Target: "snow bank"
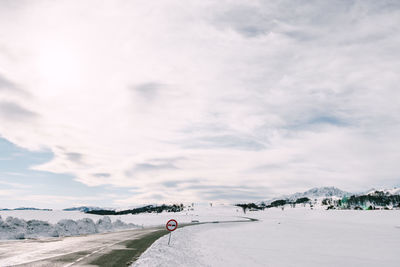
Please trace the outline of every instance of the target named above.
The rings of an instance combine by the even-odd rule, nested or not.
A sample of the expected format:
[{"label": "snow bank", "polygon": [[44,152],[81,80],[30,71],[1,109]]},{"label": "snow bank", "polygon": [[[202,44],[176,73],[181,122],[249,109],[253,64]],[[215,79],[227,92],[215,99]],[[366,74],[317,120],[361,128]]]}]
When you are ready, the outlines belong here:
[{"label": "snow bank", "polygon": [[26,220],[13,217],[9,217],[4,221],[0,215],[0,239],[20,239],[31,238],[48,237],[71,236],[108,232],[118,230],[136,228],[137,226],[131,223],[127,224],[119,220],[112,222],[110,218],[106,216],[96,222],[89,218],[78,219],[77,221],[69,219],[64,219],[55,224],[51,224],[45,221],[37,220]]},{"label": "snow bank", "polygon": [[[149,213],[120,215],[108,215],[108,216],[114,224],[118,219],[125,223],[131,223],[145,227],[162,226],[170,219],[175,219],[180,223],[189,223],[193,221],[205,222],[217,220],[222,221],[229,220],[237,220],[239,216],[243,216],[242,209],[231,205],[213,204],[212,208],[209,204],[203,204],[197,203],[194,207],[188,206],[184,211],[176,212]],[[96,221],[103,216],[91,214],[89,214],[77,211],[62,211],[56,210],[50,211],[28,210],[13,210],[11,211],[0,211],[0,215],[4,218],[9,217],[15,217],[23,219],[26,221],[31,220],[37,220],[46,221],[52,224],[57,224],[60,220],[69,219],[77,221],[84,218],[89,218]],[[101,227],[107,227],[105,221]]]}]

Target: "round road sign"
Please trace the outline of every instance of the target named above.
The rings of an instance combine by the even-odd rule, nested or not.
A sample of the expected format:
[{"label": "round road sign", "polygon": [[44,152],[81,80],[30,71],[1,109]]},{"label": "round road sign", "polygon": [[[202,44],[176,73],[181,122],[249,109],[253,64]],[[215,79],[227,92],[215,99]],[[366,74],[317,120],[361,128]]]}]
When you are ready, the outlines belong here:
[{"label": "round road sign", "polygon": [[169,231],[173,231],[177,229],[178,225],[177,221],[173,219],[172,219],[168,221],[166,225],[166,229]]}]

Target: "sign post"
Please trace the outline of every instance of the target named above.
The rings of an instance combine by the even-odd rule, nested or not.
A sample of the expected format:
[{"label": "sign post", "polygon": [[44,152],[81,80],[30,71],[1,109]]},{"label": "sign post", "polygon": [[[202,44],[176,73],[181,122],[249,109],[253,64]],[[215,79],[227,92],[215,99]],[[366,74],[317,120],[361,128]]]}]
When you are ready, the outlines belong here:
[{"label": "sign post", "polygon": [[171,234],[172,236],[172,231],[176,230],[178,226],[178,222],[176,220],[172,219],[168,221],[166,225],[166,229],[170,232],[168,243],[168,245],[170,244]]}]

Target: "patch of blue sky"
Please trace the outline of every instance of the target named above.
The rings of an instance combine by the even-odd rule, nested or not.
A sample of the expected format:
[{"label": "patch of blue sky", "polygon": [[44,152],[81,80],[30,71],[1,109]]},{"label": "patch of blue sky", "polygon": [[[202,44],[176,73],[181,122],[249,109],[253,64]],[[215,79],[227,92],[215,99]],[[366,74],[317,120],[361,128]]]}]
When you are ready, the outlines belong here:
[{"label": "patch of blue sky", "polygon": [[330,116],[320,116],[318,117],[313,118],[307,122],[309,123],[307,124],[329,124],[337,126],[344,126],[348,125],[345,121],[340,119],[336,117]]},{"label": "patch of blue sky", "polygon": [[[24,194],[31,195],[54,195],[74,197],[88,197],[100,196],[109,194],[113,194],[121,196],[126,195],[132,196],[129,188],[120,188],[112,186],[88,186],[74,180],[74,177],[68,174],[60,174],[43,171],[32,170],[31,167],[37,165],[50,161],[54,156],[51,151],[30,151],[17,146],[3,138],[0,138],[0,188],[4,190],[18,189],[23,190]],[[18,196],[12,196],[15,201],[15,207],[23,205],[24,206],[30,204],[18,201]],[[105,203],[110,204],[110,199],[103,199]],[[98,204],[104,203],[103,202],[100,198]],[[48,203],[50,208],[52,203]]]},{"label": "patch of blue sky", "polygon": [[183,146],[184,148],[197,149],[216,149],[220,148],[242,150],[247,150],[258,151],[266,149],[266,145],[257,140],[252,137],[237,135],[217,135],[213,136],[205,136],[188,140]]},{"label": "patch of blue sky", "polygon": [[307,119],[296,120],[287,125],[285,128],[289,130],[304,130],[321,126],[327,126],[346,127],[350,126],[350,124],[344,120],[334,116],[318,116]]}]

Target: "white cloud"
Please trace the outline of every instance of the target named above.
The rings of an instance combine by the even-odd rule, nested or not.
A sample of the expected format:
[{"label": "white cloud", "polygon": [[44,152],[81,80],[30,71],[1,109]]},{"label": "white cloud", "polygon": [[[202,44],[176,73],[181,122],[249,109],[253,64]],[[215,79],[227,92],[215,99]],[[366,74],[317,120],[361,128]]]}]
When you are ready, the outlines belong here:
[{"label": "white cloud", "polygon": [[[50,148],[55,155],[52,161],[35,168],[58,173],[72,173],[78,181],[90,185],[110,185],[139,188],[128,201],[158,201],[166,199],[195,199],[227,197],[230,191],[243,198],[246,192],[238,191],[248,185],[260,187],[248,189],[249,198],[259,194],[299,190],[318,185],[334,185],[350,190],[398,183],[400,144],[398,140],[400,105],[399,77],[395,70],[400,69],[399,42],[400,7],[388,1],[305,2],[279,1],[193,1],[183,4],[179,1],[165,1],[161,3],[116,1],[99,3],[95,1],[34,1],[18,7],[5,5],[0,8],[0,31],[4,37],[0,42],[0,85],[11,90],[0,90],[0,99],[6,108],[0,109],[0,135],[17,144],[30,149]],[[164,183],[170,181],[184,181],[196,178],[203,187],[180,183],[167,188]],[[147,166],[146,172],[137,167]]]}]

